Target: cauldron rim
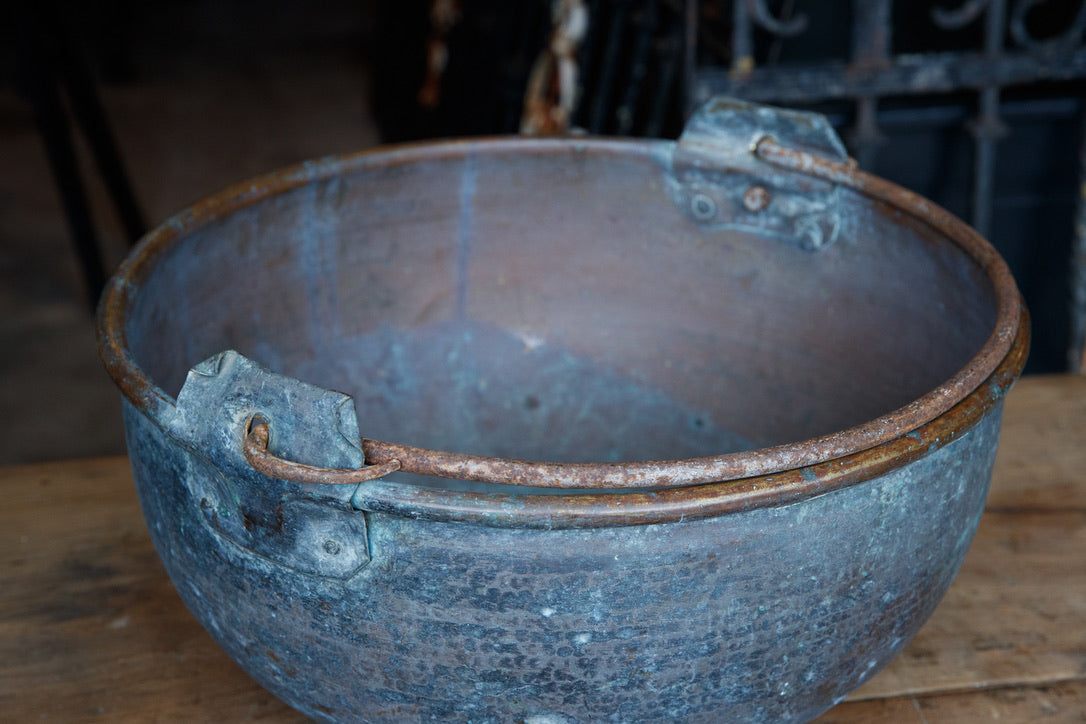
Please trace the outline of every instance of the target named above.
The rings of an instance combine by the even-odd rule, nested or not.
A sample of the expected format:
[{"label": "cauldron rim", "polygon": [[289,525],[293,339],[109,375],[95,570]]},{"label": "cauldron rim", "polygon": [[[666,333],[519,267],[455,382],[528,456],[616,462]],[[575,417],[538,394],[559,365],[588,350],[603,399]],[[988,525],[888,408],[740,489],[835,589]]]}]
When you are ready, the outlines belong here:
[{"label": "cauldron rim", "polygon": [[[733,511],[788,503],[862,481],[899,466],[960,436],[999,403],[1023,369],[1029,345],[1029,317],[1008,267],[995,249],[972,228],[943,208],[906,189],[857,168],[785,149],[768,149],[776,165],[828,179],[910,215],[941,233],[980,267],[991,284],[998,305],[993,329],[981,349],[951,378],[905,406],[845,430],[775,446],[708,457],[619,463],[552,463],[502,460],[396,445],[398,454],[437,455],[451,460],[474,458],[485,468],[480,476],[467,479],[518,485],[560,476],[574,482],[554,485],[589,490],[561,495],[502,496],[429,489],[378,480],[367,484],[370,501],[378,510],[434,519],[536,527],[635,524],[707,517]],[[648,155],[669,151],[675,142],[583,137],[552,139],[497,137],[394,145],[309,161],[227,187],[184,210],[148,233],[108,282],[97,311],[98,349],[108,372],[132,406],[152,419],[164,419],[176,402],[132,359],[124,331],[133,298],[157,261],[190,234],[261,200],[345,173],[431,161],[457,159],[473,154],[588,152],[600,155]]]}]

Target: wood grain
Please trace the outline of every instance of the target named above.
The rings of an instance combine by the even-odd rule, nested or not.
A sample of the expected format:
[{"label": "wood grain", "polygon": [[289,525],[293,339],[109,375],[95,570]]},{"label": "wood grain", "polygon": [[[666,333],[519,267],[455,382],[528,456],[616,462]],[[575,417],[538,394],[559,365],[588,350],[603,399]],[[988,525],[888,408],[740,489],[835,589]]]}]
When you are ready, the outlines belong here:
[{"label": "wood grain", "polygon": [[857,699],[1062,680],[1086,676],[1086,415],[1086,377],[1033,377],[1020,382],[1008,398],[1002,435],[988,505],[972,547],[955,582],[935,613],[898,659],[850,698]]},{"label": "wood grain", "polygon": [[994,721],[1015,724],[1038,722],[1046,724],[1080,724],[1086,717],[1086,681],[1078,680],[1040,685],[1025,685],[939,695],[919,695],[844,702],[818,719],[818,724],[869,724],[881,722],[899,724],[989,724]]},{"label": "wood grain", "polygon": [[[259,687],[224,654],[184,608],[149,543],[125,458],[105,458],[0,468],[0,686],[0,720],[219,721],[301,722],[302,718]],[[1024,379],[1010,395],[988,509],[960,575],[935,614],[900,657],[852,697],[819,719],[822,724],[860,722],[1082,722],[1086,713],[1086,378],[1062,376]]]},{"label": "wood grain", "polygon": [[1086,510],[1086,379],[1086,375],[1029,377],[1019,382],[1006,401],[1003,427],[988,509],[1010,511],[1037,510]]},{"label": "wood grain", "polygon": [[15,721],[47,720],[176,721],[199,719],[222,721],[306,721],[257,685],[219,649],[180,601],[156,556],[139,509],[126,457],[0,468],[0,487],[5,501],[0,518],[0,719]]}]

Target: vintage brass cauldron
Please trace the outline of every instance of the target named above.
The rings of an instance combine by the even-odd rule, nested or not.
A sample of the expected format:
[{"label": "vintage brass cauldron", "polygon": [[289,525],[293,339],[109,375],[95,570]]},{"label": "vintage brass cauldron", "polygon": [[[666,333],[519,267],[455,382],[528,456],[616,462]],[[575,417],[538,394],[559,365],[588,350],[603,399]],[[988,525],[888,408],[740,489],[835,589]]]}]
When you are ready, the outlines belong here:
[{"label": "vintage brass cauldron", "polygon": [[999,431],[1002,398],[1022,369],[1028,344],[1027,316],[1005,262],[974,231],[932,203],[856,168],[823,118],[717,98],[694,116],[679,142],[583,138],[474,140],[405,146],[316,161],[233,187],[183,212],[148,235],[111,281],[98,312],[101,356],[124,395],[129,448],[142,506],[158,551],[182,599],[222,647],[263,686],[315,719],[490,722],[791,721],[814,718],[892,660],[930,614],[959,568],[982,512]]}]

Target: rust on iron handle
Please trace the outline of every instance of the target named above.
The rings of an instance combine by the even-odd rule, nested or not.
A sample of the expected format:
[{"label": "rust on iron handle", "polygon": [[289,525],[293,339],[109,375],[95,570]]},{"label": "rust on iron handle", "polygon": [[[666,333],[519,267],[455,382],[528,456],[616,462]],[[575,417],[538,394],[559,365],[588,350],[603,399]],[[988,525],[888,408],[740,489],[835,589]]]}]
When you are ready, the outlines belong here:
[{"label": "rust on iron handle", "polygon": [[[803,441],[733,454],[695,458],[614,463],[548,462],[510,459],[426,449],[404,444],[363,438],[361,442],[365,458],[375,464],[356,470],[323,469],[279,459],[247,437],[244,451],[253,467],[270,476],[300,482],[347,484],[368,481],[397,470],[416,474],[469,481],[541,488],[577,489],[594,491],[686,488],[727,481],[748,479],[815,465],[881,446],[947,413],[961,398],[980,387],[991,370],[999,366],[1022,336],[1019,317],[1022,308],[1019,294],[999,294],[996,323],[990,338],[975,358],[943,385],[902,408],[855,427]],[[917,217],[955,242],[981,266],[998,292],[1016,289],[1008,267],[978,233],[947,212],[903,188],[860,170],[853,162],[839,163],[779,143],[768,134],[755,143],[750,151],[766,163],[842,185]]]},{"label": "rust on iron handle", "polygon": [[338,485],[356,484],[373,480],[396,471],[400,469],[400,460],[394,459],[378,464],[355,469],[333,469],[311,466],[277,457],[268,450],[270,431],[268,423],[260,417],[254,417],[249,421],[247,434],[244,439],[243,448],[246,459],[255,470],[269,477],[299,482]]},{"label": "rust on iron handle", "polygon": [[[634,488],[617,495],[615,489],[557,495],[476,493],[421,488],[378,480],[383,475],[401,469],[401,461],[397,459],[354,470],[323,469],[283,460],[267,452],[269,428],[263,420],[253,420],[244,444],[245,455],[255,469],[269,476],[298,482],[345,484],[370,481],[373,485],[360,490],[363,510],[445,522],[463,522],[497,527],[566,528],[636,525],[695,520],[757,508],[791,503],[814,494],[822,494],[858,483],[903,465],[940,448],[963,434],[1000,403],[1023,369],[1030,342],[1030,316],[1019,298],[1019,322],[1011,350],[981,386],[936,419],[894,440],[838,459],[762,476],[679,487]],[[524,485],[516,473],[539,472],[538,467],[573,468],[586,472],[606,464],[532,463],[430,451],[433,459],[409,460],[404,471],[473,479],[466,469],[452,470],[452,457],[470,468],[470,462],[495,464],[511,477],[503,482]],[[361,440],[368,458],[372,440]],[[667,462],[642,463],[650,469]],[[401,452],[421,452],[402,445]],[[545,488],[548,481],[531,478]]]},{"label": "rust on iron handle", "polygon": [[932,421],[889,442],[847,456],[781,472],[735,480],[723,480],[706,484],[650,490],[606,491],[552,495],[514,495],[432,489],[377,480],[360,487],[352,503],[357,509],[422,519],[499,527],[534,528],[585,528],[655,524],[704,519],[752,509],[784,505],[857,484],[906,465],[946,445],[965,434],[1000,404],[1022,370],[1029,349],[1030,329],[1028,310],[1020,305],[1020,323],[1011,350],[990,377],[963,400]]},{"label": "rust on iron handle", "polygon": [[[844,186],[916,217],[952,240],[980,266],[991,281],[998,298],[995,325],[985,345],[968,364],[940,386],[903,407],[852,428],[803,441],[732,454],[685,459],[613,463],[566,463],[513,460],[424,449],[402,444],[368,439],[361,440],[366,459],[376,462],[401,461],[404,472],[470,481],[534,487],[597,490],[632,490],[680,488],[759,477],[812,466],[884,445],[948,413],[958,402],[982,386],[992,370],[999,368],[1010,357],[1022,357],[1021,340],[1028,335],[1028,322],[1010,270],[999,255],[980,234],[943,209],[897,185],[860,170],[854,161],[838,162],[782,144],[768,134],[752,145],[751,153],[768,164]],[[762,205],[761,194],[754,192],[751,204]]]}]

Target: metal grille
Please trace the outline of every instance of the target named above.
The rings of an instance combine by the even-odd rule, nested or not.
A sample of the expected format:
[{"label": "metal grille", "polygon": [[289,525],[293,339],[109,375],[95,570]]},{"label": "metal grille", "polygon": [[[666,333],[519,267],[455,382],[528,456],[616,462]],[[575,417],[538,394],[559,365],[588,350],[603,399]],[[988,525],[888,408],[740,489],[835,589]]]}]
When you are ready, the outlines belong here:
[{"label": "metal grille", "polygon": [[[687,0],[685,73],[687,111],[712,95],[725,94],[761,102],[812,107],[828,112],[835,124],[845,128],[850,150],[862,166],[893,179],[899,169],[879,164],[888,135],[906,126],[965,127],[972,145],[969,214],[974,226],[998,245],[1005,234],[993,222],[996,202],[1006,200],[995,192],[1000,164],[1017,164],[1031,152],[1020,143],[1025,139],[1039,146],[1037,131],[1015,139],[1009,129],[1041,121],[1074,129],[1053,150],[1053,166],[1064,168],[1077,156],[1076,181],[1059,190],[1037,189],[1035,195],[1060,219],[1046,219],[1057,234],[1065,233],[1071,241],[1018,240],[1018,248],[1002,249],[1022,279],[1037,262],[1033,255],[1058,255],[1057,279],[1050,273],[1022,287],[1033,310],[1048,309],[1040,297],[1053,297],[1052,285],[1059,287],[1069,315],[1056,311],[1036,319],[1038,352],[1056,336],[1062,337],[1067,366],[1078,371],[1083,368],[1083,341],[1086,329],[1086,151],[1083,145],[1083,80],[1086,76],[1086,3],[1047,0],[966,0],[955,6],[916,1],[854,0],[850,3],[743,0],[709,3]],[[1009,195],[1021,202],[1028,189]]]},{"label": "metal grille", "polygon": [[[1081,198],[1086,175],[1086,147],[1081,152],[1086,71],[1086,0],[602,0],[578,0],[590,17],[576,49],[577,91],[569,125],[593,133],[674,138],[681,131],[685,114],[708,96],[719,94],[824,112],[850,144],[850,152],[866,169],[916,191],[971,221],[1007,257],[1034,316],[1035,335],[1029,373],[1081,369],[1086,320],[1086,205]],[[515,133],[522,125],[532,65],[553,31],[553,0],[513,3],[502,0],[416,0],[412,3],[385,3],[375,63],[376,110],[387,140],[468,134]],[[457,21],[440,33],[449,59],[441,68],[439,96],[426,109],[416,105],[420,87],[425,87],[422,32],[433,32],[425,8],[444,3],[460,8]]]}]

